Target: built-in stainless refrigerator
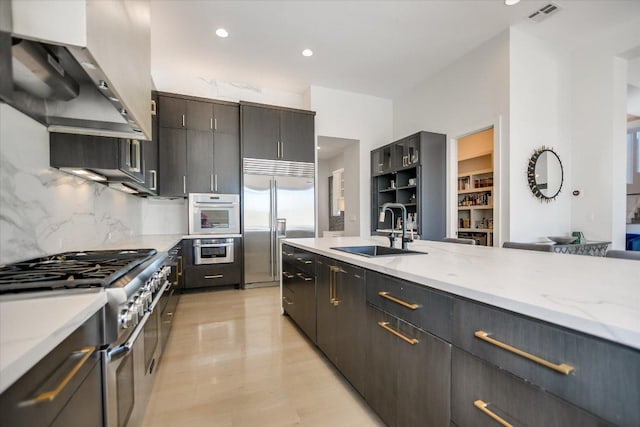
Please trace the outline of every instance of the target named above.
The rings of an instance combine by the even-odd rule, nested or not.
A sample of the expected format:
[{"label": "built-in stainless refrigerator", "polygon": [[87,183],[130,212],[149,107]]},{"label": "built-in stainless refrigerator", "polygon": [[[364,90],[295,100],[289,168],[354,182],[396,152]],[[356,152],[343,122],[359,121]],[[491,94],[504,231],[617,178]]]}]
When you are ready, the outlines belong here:
[{"label": "built-in stainless refrigerator", "polygon": [[254,159],[244,158],[243,163],[243,209],[244,281],[246,287],[273,286],[280,284],[280,240],[284,238],[315,237],[315,207],[314,164],[310,163]]}]

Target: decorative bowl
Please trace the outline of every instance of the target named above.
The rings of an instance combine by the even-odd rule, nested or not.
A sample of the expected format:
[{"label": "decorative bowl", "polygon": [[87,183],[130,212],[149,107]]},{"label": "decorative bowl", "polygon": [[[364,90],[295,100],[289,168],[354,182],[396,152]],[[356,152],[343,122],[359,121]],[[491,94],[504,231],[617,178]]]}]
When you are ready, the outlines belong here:
[{"label": "decorative bowl", "polygon": [[568,236],[548,236],[547,238],[558,244],[568,244],[573,243],[576,239],[576,237]]}]

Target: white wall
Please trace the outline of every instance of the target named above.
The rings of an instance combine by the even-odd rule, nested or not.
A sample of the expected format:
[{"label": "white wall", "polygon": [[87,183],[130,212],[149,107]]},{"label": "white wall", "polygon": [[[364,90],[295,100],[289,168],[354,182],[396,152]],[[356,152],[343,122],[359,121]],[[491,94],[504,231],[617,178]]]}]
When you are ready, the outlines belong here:
[{"label": "white wall", "polygon": [[[509,158],[510,180],[509,196],[510,224],[510,240],[524,242],[544,240],[546,236],[565,235],[571,230],[571,158],[570,70],[567,52],[558,51],[548,43],[512,27],[510,31],[509,79],[510,91],[510,135]],[[529,159],[535,150],[544,146],[554,149],[563,164],[565,177],[561,192],[554,201],[546,202],[534,197],[528,186],[526,172]]]},{"label": "white wall", "polygon": [[[501,165],[493,172],[496,179],[496,195],[494,199],[495,210],[498,215],[498,235],[508,240],[508,199],[509,177],[508,161],[509,115],[509,41],[508,32],[504,32],[480,46],[419,85],[393,99],[393,140],[423,130],[444,133],[451,140],[494,125],[494,138],[498,147],[494,147],[494,164]],[[456,188],[457,153],[454,146],[450,141],[447,152],[448,164],[447,205],[453,207]],[[450,217],[453,213],[453,208],[447,218],[447,228],[451,234],[455,224]],[[503,150],[497,149],[502,145]]]},{"label": "white wall", "polygon": [[360,166],[359,175],[359,207],[355,213],[345,212],[345,228],[350,227],[349,223],[355,223],[359,221],[359,235],[370,235],[370,154],[371,150],[392,141],[392,100],[316,86],[311,86],[309,90],[309,108],[316,112],[315,126],[317,135],[359,140],[358,153]]},{"label": "white wall", "polygon": [[65,251],[90,249],[104,242],[114,242],[141,232],[141,199],[86,180],[70,176],[49,167],[49,134],[44,126],[5,104],[0,104],[0,264]]},{"label": "white wall", "polygon": [[574,188],[581,190],[583,195],[572,199],[571,212],[572,229],[582,230],[588,239],[611,241],[613,248],[624,249],[626,190],[626,105],[627,61],[619,56],[640,46],[640,17],[632,23],[599,35],[583,47],[575,51],[572,57],[572,139],[574,144],[571,175]]},{"label": "white wall", "polygon": [[[349,160],[358,158],[360,150],[359,143],[351,143],[345,148],[344,155],[345,163],[343,179],[344,179],[345,218],[344,231],[344,236],[360,236],[360,217],[359,212],[361,200],[361,194],[360,178],[362,169],[370,170],[370,163],[364,163],[364,164]],[[368,182],[370,186],[370,178]]]},{"label": "white wall", "polygon": [[148,198],[142,200],[141,219],[141,234],[147,235],[174,234],[184,235],[188,234],[188,203],[186,199],[170,199]]}]

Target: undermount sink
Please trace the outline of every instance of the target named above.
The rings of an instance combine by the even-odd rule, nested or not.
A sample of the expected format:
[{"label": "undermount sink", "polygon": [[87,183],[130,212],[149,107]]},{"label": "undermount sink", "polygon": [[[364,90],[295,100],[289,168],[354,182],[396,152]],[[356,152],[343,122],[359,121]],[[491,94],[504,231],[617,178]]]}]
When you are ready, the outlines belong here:
[{"label": "undermount sink", "polygon": [[334,247],[330,248],[337,250],[358,255],[367,257],[390,256],[400,255],[421,254],[427,254],[424,252],[420,252],[409,250],[395,248],[383,246],[378,246],[370,245],[368,246],[356,246]]}]

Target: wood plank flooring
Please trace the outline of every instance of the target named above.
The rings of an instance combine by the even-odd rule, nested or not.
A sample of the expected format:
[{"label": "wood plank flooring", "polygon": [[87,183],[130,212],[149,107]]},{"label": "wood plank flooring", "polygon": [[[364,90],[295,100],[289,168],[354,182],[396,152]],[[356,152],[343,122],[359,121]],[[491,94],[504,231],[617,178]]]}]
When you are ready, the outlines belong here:
[{"label": "wood plank flooring", "polygon": [[295,326],[289,318],[280,314],[278,288],[258,288],[243,291],[231,290],[182,295],[175,317],[172,332],[165,352],[161,361],[143,423],[144,427],[181,426],[288,426],[293,425],[316,426],[385,426],[359,395]]}]

